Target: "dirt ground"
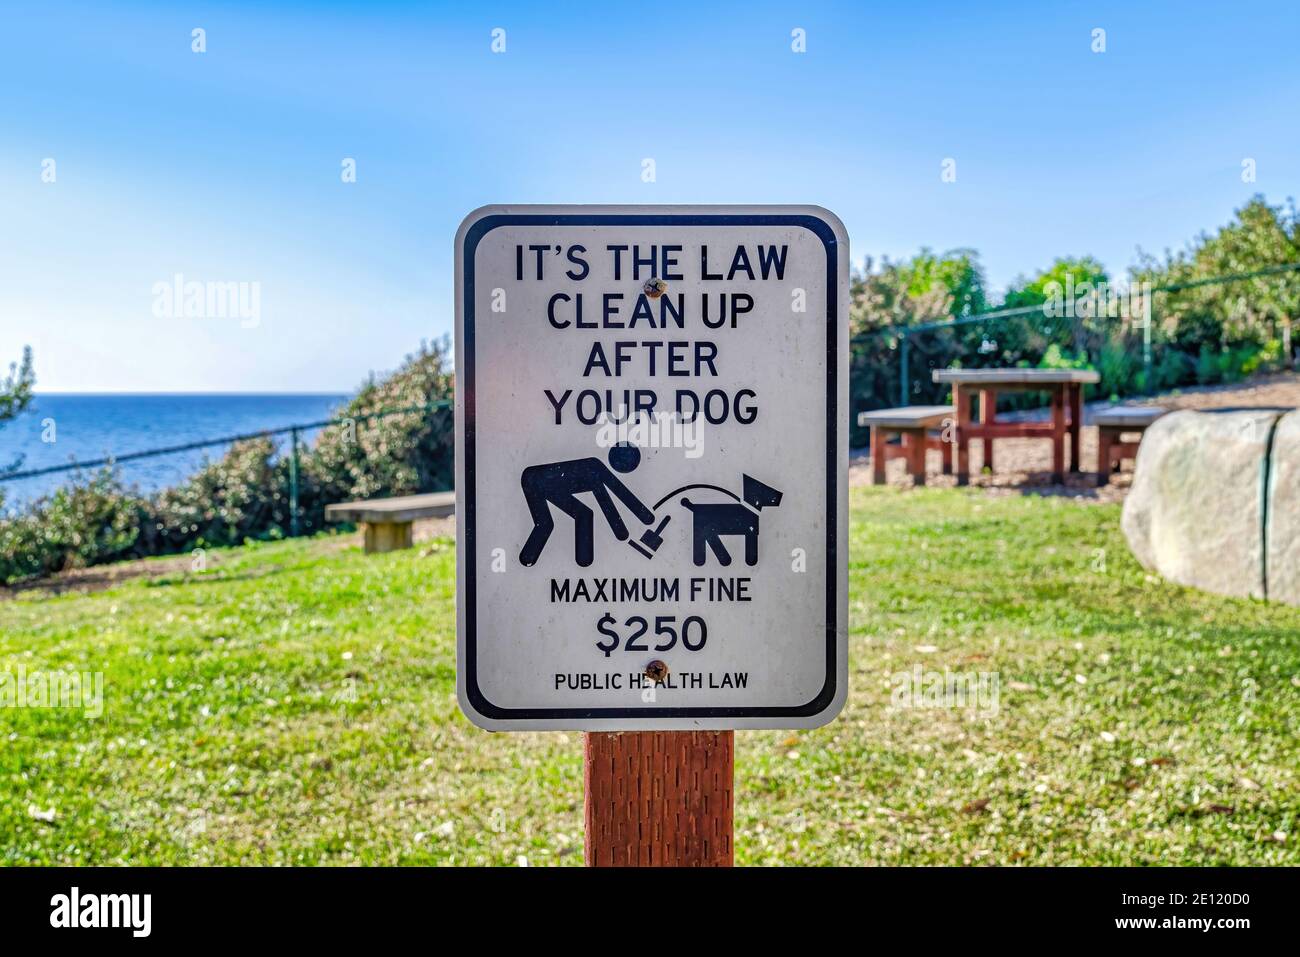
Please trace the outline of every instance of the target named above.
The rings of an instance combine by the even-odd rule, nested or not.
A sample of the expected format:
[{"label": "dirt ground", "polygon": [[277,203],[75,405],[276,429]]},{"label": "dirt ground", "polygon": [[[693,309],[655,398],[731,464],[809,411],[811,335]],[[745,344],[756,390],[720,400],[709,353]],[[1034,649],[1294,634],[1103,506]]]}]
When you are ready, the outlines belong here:
[{"label": "dirt ground", "polygon": [[[1089,403],[1085,410],[1081,447],[1081,473],[1067,476],[1064,486],[1051,481],[1051,443],[1043,439],[1000,439],[994,445],[994,471],[985,474],[982,441],[970,445],[971,485],[987,489],[989,494],[1037,494],[1065,496],[1084,503],[1122,501],[1131,483],[1131,463],[1124,463],[1124,471],[1112,474],[1109,485],[1096,487],[1098,430],[1088,424],[1093,411],[1110,407],[1110,402]],[[1125,402],[1121,405],[1156,405],[1171,409],[1258,407],[1300,408],[1300,374],[1287,373],[1254,379],[1248,383],[1185,389],[1146,399]],[[850,459],[850,485],[872,485],[870,459],[866,449],[854,450]],[[943,487],[955,485],[955,477],[941,475],[939,452],[928,452],[927,484]],[[909,486],[913,484],[902,459],[888,462],[885,476],[890,485]],[[1015,416],[1027,419],[1046,419],[1046,410]]]}]

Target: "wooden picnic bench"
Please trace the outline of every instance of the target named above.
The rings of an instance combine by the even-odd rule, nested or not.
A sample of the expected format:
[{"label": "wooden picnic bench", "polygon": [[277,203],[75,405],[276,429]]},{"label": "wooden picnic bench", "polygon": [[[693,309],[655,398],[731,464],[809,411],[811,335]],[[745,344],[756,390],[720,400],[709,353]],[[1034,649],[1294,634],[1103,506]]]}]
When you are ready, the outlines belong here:
[{"label": "wooden picnic bench", "polygon": [[[1098,428],[1099,441],[1098,450],[1098,485],[1104,485],[1109,481],[1111,470],[1120,471],[1122,459],[1135,459],[1144,430],[1167,412],[1166,408],[1146,406],[1142,407],[1116,407],[1092,413],[1092,420]],[[1125,440],[1123,436],[1137,434],[1137,440]]]},{"label": "wooden picnic bench", "polygon": [[[907,469],[918,486],[926,483],[926,452],[930,449],[941,451],[943,474],[950,474],[952,470],[952,444],[944,440],[942,433],[934,435],[931,430],[942,430],[945,421],[953,418],[953,409],[949,406],[908,406],[863,412],[858,415],[858,426],[871,428],[870,448],[874,484],[884,484],[886,461],[903,457],[907,462]],[[889,443],[888,439],[896,435],[901,439],[897,445]]]},{"label": "wooden picnic bench", "polygon": [[[955,435],[957,484],[962,485],[969,483],[969,444],[972,439],[983,440],[984,466],[993,469],[993,440],[997,438],[1049,438],[1053,443],[1053,482],[1063,483],[1065,470],[1065,435],[1069,434],[1071,441],[1069,470],[1078,473],[1080,466],[1080,432],[1082,424],[1082,386],[1099,382],[1100,375],[1094,370],[1005,368],[1001,369],[955,369],[935,370],[932,374],[933,382],[951,384],[956,416]],[[1051,417],[1047,423],[1029,421],[1013,422],[999,421],[996,412],[996,394],[1009,391],[1048,391],[1051,397]],[[973,420],[973,396],[980,393],[980,420]]]},{"label": "wooden picnic bench", "polygon": [[444,517],[455,513],[455,492],[439,492],[434,493],[341,503],[326,506],[325,515],[327,522],[360,522],[364,528],[365,554],[379,553],[412,547],[413,522],[418,519]]}]

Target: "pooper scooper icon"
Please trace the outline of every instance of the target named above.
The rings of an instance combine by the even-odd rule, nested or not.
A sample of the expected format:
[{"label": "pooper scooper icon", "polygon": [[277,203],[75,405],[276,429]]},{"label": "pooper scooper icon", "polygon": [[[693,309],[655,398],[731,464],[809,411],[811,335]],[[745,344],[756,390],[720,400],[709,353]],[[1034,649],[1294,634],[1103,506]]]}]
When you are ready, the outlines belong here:
[{"label": "pooper scooper icon", "polygon": [[645,531],[642,535],[640,541],[628,541],[631,547],[648,559],[652,559],[654,554],[663,543],[662,532],[671,519],[671,516],[665,516],[654,529]]}]

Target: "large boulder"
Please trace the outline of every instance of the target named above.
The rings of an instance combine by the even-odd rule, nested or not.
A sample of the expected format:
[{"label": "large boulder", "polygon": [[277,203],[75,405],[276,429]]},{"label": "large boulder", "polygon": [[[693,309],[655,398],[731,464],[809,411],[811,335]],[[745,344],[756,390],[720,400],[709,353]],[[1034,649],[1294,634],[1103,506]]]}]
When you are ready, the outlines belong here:
[{"label": "large boulder", "polygon": [[[1286,410],[1255,409],[1237,410],[1176,411],[1157,420],[1144,434],[1137,456],[1133,484],[1123,509],[1122,528],[1136,557],[1146,567],[1175,582],[1227,595],[1266,597],[1264,538],[1269,451],[1274,439],[1274,426]],[[1296,535],[1292,532],[1289,547],[1296,548]]]},{"label": "large boulder", "polygon": [[1270,599],[1300,605],[1300,411],[1293,411],[1281,417],[1274,431],[1270,464],[1268,517],[1266,531],[1267,594]]}]

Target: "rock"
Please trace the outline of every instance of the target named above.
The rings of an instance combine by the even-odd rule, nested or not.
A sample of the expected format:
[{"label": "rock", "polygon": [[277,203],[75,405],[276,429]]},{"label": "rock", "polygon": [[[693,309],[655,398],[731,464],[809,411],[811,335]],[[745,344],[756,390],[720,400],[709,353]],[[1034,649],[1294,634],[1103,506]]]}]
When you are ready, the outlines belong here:
[{"label": "rock", "polygon": [[1138,561],[1172,581],[1226,595],[1265,597],[1263,531],[1266,459],[1274,424],[1284,410],[1268,409],[1180,411],[1165,415],[1146,430],[1137,455],[1133,484],[1123,509],[1122,528]]},{"label": "rock", "polygon": [[1270,493],[1266,534],[1267,595],[1272,600],[1300,605],[1300,412],[1293,411],[1281,417],[1274,432],[1270,465]]}]

